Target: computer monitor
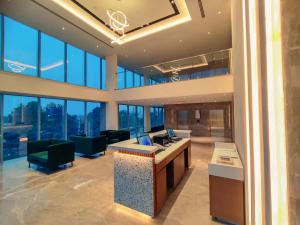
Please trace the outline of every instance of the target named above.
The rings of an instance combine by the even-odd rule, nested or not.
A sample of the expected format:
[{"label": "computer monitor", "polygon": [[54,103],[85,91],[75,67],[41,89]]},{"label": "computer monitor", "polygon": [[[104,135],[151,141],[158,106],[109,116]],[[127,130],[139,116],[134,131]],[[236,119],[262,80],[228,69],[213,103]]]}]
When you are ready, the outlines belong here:
[{"label": "computer monitor", "polygon": [[140,145],[153,146],[153,143],[149,135],[150,134],[147,134],[137,137],[137,140]]},{"label": "computer monitor", "polygon": [[175,134],[173,129],[169,128],[168,127],[167,132],[169,138],[175,137]]}]

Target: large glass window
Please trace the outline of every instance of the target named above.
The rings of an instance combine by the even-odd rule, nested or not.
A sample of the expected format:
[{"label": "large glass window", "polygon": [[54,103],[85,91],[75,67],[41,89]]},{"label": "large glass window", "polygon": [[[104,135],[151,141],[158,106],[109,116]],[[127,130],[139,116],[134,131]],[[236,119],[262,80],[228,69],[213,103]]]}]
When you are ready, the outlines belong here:
[{"label": "large glass window", "polygon": [[128,128],[128,122],[129,124],[128,117],[128,106],[126,105],[119,105],[119,127],[120,129],[124,129]]},{"label": "large glass window", "polygon": [[65,125],[64,112],[64,100],[59,99],[55,99],[41,98],[41,130],[41,139],[64,139],[64,129]]},{"label": "large glass window", "polygon": [[98,136],[100,135],[100,131],[101,131],[100,127],[101,111],[101,105],[100,103],[92,102],[87,102],[87,135],[91,137]]},{"label": "large glass window", "polygon": [[4,30],[5,28],[4,37],[4,70],[10,72],[19,73],[32,76],[37,76],[38,48],[38,31],[16,21],[8,17],[4,17]]},{"label": "large glass window", "polygon": [[141,75],[141,86],[144,86],[145,84],[144,77],[145,76]]},{"label": "large glass window", "polygon": [[38,102],[37,98],[33,97],[27,97],[6,95],[4,97],[4,112],[3,135],[3,156],[4,160],[6,160],[24,156],[27,155],[27,142],[37,140],[38,110]]},{"label": "large glass window", "polygon": [[[87,103],[77,100],[67,100],[65,105],[65,100],[11,95],[0,95],[0,112],[3,112],[3,117],[0,117],[0,121],[2,125],[3,131],[2,141],[0,144],[3,144],[3,152],[4,160],[12,159],[28,155],[27,154],[27,141],[35,141],[39,139],[65,139],[65,124],[67,124],[67,138],[71,135],[77,135],[85,133],[85,120],[87,117],[87,135],[92,136],[99,136],[99,131],[106,129],[106,103],[88,102]],[[67,114],[65,117],[65,107],[67,107]],[[38,133],[38,127],[40,123],[40,133]],[[86,111],[85,110],[85,104],[87,104]]]},{"label": "large glass window", "polygon": [[77,85],[84,85],[84,78],[85,68],[84,63],[85,65],[84,55],[84,51],[73,46],[68,44],[67,47],[67,79],[68,83],[74,84]]},{"label": "large glass window", "polygon": [[89,53],[87,53],[87,86],[93,88],[100,89],[100,85],[101,73],[100,68],[101,70],[101,59],[98,57]]},{"label": "large glass window", "polygon": [[84,134],[85,132],[85,126],[84,128],[85,120],[85,109],[84,102],[78,101],[67,101],[67,131],[68,137],[72,135],[77,135]]},{"label": "large glass window", "polygon": [[102,78],[101,83],[101,89],[106,90],[106,61],[105,59],[101,59],[101,80]]},{"label": "large glass window", "polygon": [[142,106],[137,106],[137,135],[142,135],[144,132],[144,107]]},{"label": "large glass window", "polygon": [[164,125],[164,108],[162,107],[151,107],[150,109],[151,123],[151,127],[162,126]]},{"label": "large glass window", "polygon": [[119,105],[119,129],[126,129],[130,130],[131,137],[135,137],[139,135],[144,133],[144,110],[143,106],[127,105]]},{"label": "large glass window", "polygon": [[134,136],[136,135],[137,119],[136,106],[133,106],[129,105],[129,127],[131,135]]},{"label": "large glass window", "polygon": [[3,29],[2,24],[2,19],[3,17],[0,13],[0,69],[4,69],[2,67],[2,33]]},{"label": "large glass window", "polygon": [[124,89],[125,87],[125,69],[121,67],[118,66],[117,71],[117,77],[118,89]]},{"label": "large glass window", "polygon": [[134,85],[134,76],[132,71],[130,71],[126,70],[126,88],[132,88]]},{"label": "large glass window", "polygon": [[65,58],[65,47],[64,42],[61,41],[50,36],[46,34],[42,33],[41,36],[41,66],[40,71],[42,79],[43,78],[49,79],[57,81],[64,82],[65,78],[65,64],[64,66]]},{"label": "large glass window", "polygon": [[141,86],[141,76],[139,74],[135,73],[134,74],[134,86],[136,87]]}]

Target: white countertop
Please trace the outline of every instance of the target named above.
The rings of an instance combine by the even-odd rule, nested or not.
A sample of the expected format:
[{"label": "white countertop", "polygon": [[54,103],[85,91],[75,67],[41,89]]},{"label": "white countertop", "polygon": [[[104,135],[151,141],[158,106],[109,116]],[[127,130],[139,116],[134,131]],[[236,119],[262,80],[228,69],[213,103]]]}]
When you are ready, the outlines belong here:
[{"label": "white countertop", "polygon": [[190,139],[191,138],[183,138],[183,139],[175,143],[172,143],[170,147],[166,148],[167,149],[163,151],[156,155],[155,156],[155,164],[158,164],[159,163],[169,156],[172,152],[176,151],[179,147],[187,143]]},{"label": "white countertop", "polygon": [[151,146],[139,145],[137,142],[136,138],[132,138],[134,139],[131,139],[113,144],[108,145],[108,150],[118,151],[119,150],[125,150],[133,152],[149,154],[153,153],[159,149],[157,146]]},{"label": "white countertop", "polygon": [[[243,166],[238,153],[236,147],[234,143],[223,143],[217,142],[215,145],[214,151],[211,162],[210,162],[208,166],[208,170],[210,175],[222,177],[243,181],[244,179]],[[232,163],[233,164],[229,164],[220,162],[220,157],[222,156],[229,157]]]},{"label": "white countertop", "polygon": [[[159,148],[158,146],[149,146],[139,145],[136,138],[133,138],[128,140],[109,145],[107,149],[115,151],[121,150],[125,150],[133,152],[149,154],[156,152]],[[170,154],[174,151],[178,149],[180,146],[184,144],[190,140],[190,135],[191,131],[189,130],[174,130],[176,136],[183,138],[183,139],[175,143],[172,143],[170,147],[168,147],[163,151],[155,155],[155,162],[156,164],[162,161],[163,160]],[[155,135],[163,134],[167,132],[164,130],[165,131],[161,131],[153,133],[148,133],[151,138]]]}]

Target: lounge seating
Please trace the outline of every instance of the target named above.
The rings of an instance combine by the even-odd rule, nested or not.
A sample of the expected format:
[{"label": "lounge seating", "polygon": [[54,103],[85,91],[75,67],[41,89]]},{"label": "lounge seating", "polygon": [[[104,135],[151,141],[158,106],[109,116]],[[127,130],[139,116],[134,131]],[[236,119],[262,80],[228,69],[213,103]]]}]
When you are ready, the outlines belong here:
[{"label": "lounge seating", "polygon": [[100,132],[100,135],[102,135],[106,136],[106,142],[107,144],[111,144],[126,140],[130,139],[130,132],[127,130],[105,130]]},{"label": "lounge seating", "polygon": [[126,130],[120,130],[118,131],[119,135],[119,142],[122,141],[124,141],[130,139],[130,132]]},{"label": "lounge seating", "polygon": [[151,128],[151,132],[156,132],[164,130],[164,125],[160,126],[153,127]]},{"label": "lounge seating", "polygon": [[86,137],[81,135],[79,136],[71,136],[70,139],[72,141],[75,143],[75,152],[84,154],[90,156],[102,152],[105,154],[106,148],[106,136],[94,137]]},{"label": "lounge seating", "polygon": [[74,142],[59,140],[43,140],[41,141],[27,142],[27,159],[29,163],[29,168],[31,163],[44,167],[48,168],[50,170],[54,170],[60,165],[70,163],[73,165],[75,150],[75,144]]}]

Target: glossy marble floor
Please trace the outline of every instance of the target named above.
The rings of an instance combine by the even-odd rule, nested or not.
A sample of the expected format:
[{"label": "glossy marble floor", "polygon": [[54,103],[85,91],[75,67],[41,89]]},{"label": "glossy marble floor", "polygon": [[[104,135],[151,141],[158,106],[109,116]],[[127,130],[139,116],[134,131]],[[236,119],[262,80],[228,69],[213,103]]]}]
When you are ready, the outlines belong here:
[{"label": "glossy marble floor", "polygon": [[91,225],[95,224],[104,225],[136,225],[153,224],[176,225],[210,225],[219,223],[212,221],[209,215],[208,177],[207,166],[212,154],[212,144],[206,144],[192,143],[192,159],[193,166],[175,191],[171,194],[166,205],[158,217],[154,219],[142,217],[122,209],[113,204],[113,165],[112,154],[110,151],[104,156],[92,159],[77,157],[73,167],[48,175],[34,169],[28,169],[26,159],[22,158],[5,162],[0,171],[0,225],[52,225],[56,224],[65,225]]}]

